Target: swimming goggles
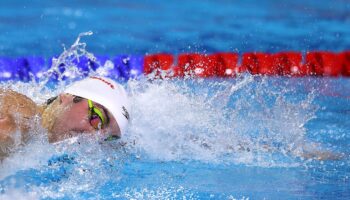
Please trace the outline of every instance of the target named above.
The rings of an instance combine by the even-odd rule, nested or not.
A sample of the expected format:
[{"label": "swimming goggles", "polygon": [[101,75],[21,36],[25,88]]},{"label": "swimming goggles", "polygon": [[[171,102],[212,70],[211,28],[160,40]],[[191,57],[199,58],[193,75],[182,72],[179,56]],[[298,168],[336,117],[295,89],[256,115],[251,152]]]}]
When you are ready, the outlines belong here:
[{"label": "swimming goggles", "polygon": [[[99,108],[95,107],[92,101],[88,99],[87,98],[89,111],[88,116],[89,122],[92,127],[96,130],[100,130],[103,126],[105,126],[108,120],[105,119],[103,115],[103,113]],[[73,103],[77,103],[84,99],[84,98],[78,96],[74,96],[73,101]]]},{"label": "swimming goggles", "polygon": [[[89,121],[92,126],[93,127],[97,130],[101,129],[106,123],[106,120],[105,120],[101,111],[101,110],[95,107],[94,106],[92,101],[88,99],[89,113]],[[106,141],[111,141],[119,139],[119,136],[113,135],[109,135],[108,137],[103,140]],[[100,121],[96,123],[95,119],[97,119],[98,117]],[[107,124],[108,122],[108,115],[107,117]]]},{"label": "swimming goggles", "polygon": [[[94,127],[97,130],[101,129],[106,123],[106,122],[105,118],[104,118],[101,110],[94,106],[92,101],[88,99],[89,113],[89,122],[93,128]],[[100,120],[97,120],[98,119]]]},{"label": "swimming goggles", "polygon": [[[94,106],[93,102],[87,98],[89,110],[89,124],[90,122],[91,126],[95,128],[95,130],[99,130],[108,123],[109,119],[106,115],[107,119],[105,119],[100,109]],[[109,135],[108,137],[103,140],[106,141],[111,141],[119,139],[121,137],[114,135]],[[73,99],[73,102],[76,103],[82,100],[84,98],[77,96],[76,95]],[[106,111],[105,112],[106,114]]]}]

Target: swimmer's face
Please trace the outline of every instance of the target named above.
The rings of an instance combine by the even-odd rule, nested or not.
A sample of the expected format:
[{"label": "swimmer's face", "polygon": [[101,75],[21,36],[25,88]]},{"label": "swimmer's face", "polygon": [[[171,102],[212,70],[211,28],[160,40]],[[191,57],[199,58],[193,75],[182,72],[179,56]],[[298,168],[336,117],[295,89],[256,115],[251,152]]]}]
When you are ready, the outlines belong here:
[{"label": "swimmer's face", "polygon": [[[81,98],[77,99],[75,96],[68,94],[61,94],[55,101],[51,106],[51,111],[48,111],[49,114],[44,115],[43,113],[43,121],[48,121],[52,120],[47,127],[49,132],[49,142],[55,142],[59,141],[82,134],[92,135],[97,133],[96,124],[102,123],[101,119],[97,117],[91,118],[91,114],[89,113],[89,109],[88,100]],[[106,136],[110,134],[120,136],[120,130],[116,121],[112,115],[102,106],[94,102],[94,107],[101,111],[103,118],[106,119],[104,124],[99,130],[102,134]],[[51,118],[49,119],[44,119],[45,118]]]}]

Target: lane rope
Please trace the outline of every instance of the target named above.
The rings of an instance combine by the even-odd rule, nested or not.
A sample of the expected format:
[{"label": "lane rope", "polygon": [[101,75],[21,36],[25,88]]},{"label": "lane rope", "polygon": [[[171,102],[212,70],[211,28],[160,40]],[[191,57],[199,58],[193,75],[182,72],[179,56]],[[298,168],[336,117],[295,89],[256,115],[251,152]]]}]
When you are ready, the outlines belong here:
[{"label": "lane rope", "polygon": [[[337,77],[341,76],[350,77],[350,51],[337,52],[323,51],[314,51],[303,53],[295,51],[288,51],[284,52],[271,53],[255,52],[247,52],[242,54],[227,52],[222,52],[210,54],[186,53],[175,55],[165,53],[161,53],[142,56],[134,55],[121,55],[112,57],[104,56],[96,56],[97,60],[106,67],[106,61],[110,60],[113,65],[105,68],[104,71],[105,75],[112,78],[121,78],[125,80],[132,78],[136,78],[144,74],[146,75],[151,74],[155,77],[183,77],[189,75],[196,77],[234,77],[241,73],[250,73],[254,75],[303,77],[304,76],[326,76]],[[52,63],[52,59],[46,59],[42,57],[26,57],[14,58],[0,57],[0,81],[13,80],[29,81],[32,77],[39,78],[49,69]],[[90,70],[99,70],[96,62],[83,58],[76,64],[79,70],[86,73]],[[65,66],[60,66],[60,72],[64,74]],[[70,78],[68,74],[66,78]]]}]

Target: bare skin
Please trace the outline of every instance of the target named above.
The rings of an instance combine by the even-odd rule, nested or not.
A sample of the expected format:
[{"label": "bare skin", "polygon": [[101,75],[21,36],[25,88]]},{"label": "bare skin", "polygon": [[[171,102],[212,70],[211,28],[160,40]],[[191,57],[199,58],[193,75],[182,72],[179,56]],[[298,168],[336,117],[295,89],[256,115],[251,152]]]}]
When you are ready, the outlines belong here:
[{"label": "bare skin", "polygon": [[[14,143],[16,133],[20,133],[20,140],[24,143],[28,140],[30,131],[33,125],[40,124],[47,129],[49,142],[52,143],[60,141],[81,134],[89,134],[93,135],[97,131],[90,124],[88,116],[88,104],[86,99],[82,99],[81,101],[74,103],[73,100],[73,96],[68,94],[62,94],[49,105],[38,105],[26,96],[10,90],[0,89],[0,162],[3,158],[7,157]],[[120,129],[114,117],[105,109],[99,104],[95,103],[94,106],[102,110],[105,118],[110,118],[109,123],[104,126],[100,131],[104,135],[110,134],[120,136]],[[39,120],[39,123],[34,120]]]},{"label": "bare skin", "polygon": [[33,117],[39,113],[39,109],[35,103],[29,98],[24,95],[18,93],[10,90],[6,90],[0,89],[0,151],[0,159],[8,155],[9,150],[14,143],[13,134],[17,131],[21,131],[21,140],[25,142],[28,138],[28,132],[30,128],[30,124],[34,124],[35,117]]}]

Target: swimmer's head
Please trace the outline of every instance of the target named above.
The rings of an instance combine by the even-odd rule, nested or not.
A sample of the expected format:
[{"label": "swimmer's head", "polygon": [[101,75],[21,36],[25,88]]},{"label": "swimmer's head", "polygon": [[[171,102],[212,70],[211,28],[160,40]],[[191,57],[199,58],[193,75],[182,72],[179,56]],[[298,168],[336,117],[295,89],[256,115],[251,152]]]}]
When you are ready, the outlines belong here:
[{"label": "swimmer's head", "polygon": [[48,129],[50,142],[55,142],[80,133],[95,133],[97,129],[107,136],[113,136],[120,137],[121,134],[125,132],[129,119],[129,105],[127,95],[123,87],[119,84],[110,79],[99,77],[90,77],[83,80],[76,82],[69,87],[61,94],[55,100],[51,101],[43,113],[43,126]]}]

